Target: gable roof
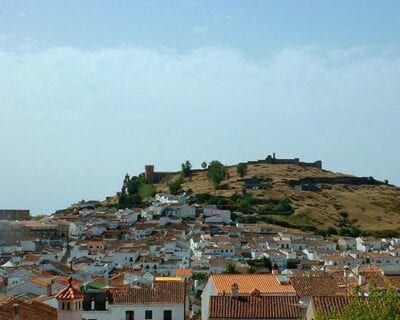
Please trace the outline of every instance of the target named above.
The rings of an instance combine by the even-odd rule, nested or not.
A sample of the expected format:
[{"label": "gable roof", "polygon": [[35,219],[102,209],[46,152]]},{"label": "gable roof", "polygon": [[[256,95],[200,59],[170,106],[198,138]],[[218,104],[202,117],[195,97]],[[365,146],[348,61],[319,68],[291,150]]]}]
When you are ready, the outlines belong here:
[{"label": "gable roof", "polygon": [[320,296],[346,296],[350,294],[352,289],[344,277],[337,277],[327,276],[325,277],[295,277],[290,279],[291,284],[292,284],[299,296],[303,297]]},{"label": "gable roof", "polygon": [[278,280],[277,275],[267,274],[211,274],[210,279],[214,284],[217,294],[230,293],[232,284],[236,283],[238,286],[238,290],[240,294],[251,294],[256,288],[262,294],[286,294],[290,293],[295,294],[296,292],[294,288],[291,284],[281,284]]},{"label": "gable roof", "polygon": [[[340,314],[356,297],[344,296],[317,296],[312,298],[311,302],[314,308],[314,312],[325,315],[331,314],[332,312],[336,312]],[[358,298],[361,304],[363,300],[360,298]]]},{"label": "gable roof", "polygon": [[227,295],[223,296],[212,296],[210,299],[210,303],[209,318],[212,319],[296,319],[300,318],[300,308],[297,296],[245,296],[233,297]]},{"label": "gable roof", "polygon": [[142,288],[110,288],[109,291],[111,294],[111,303],[114,304],[130,305],[139,304],[184,304],[185,300],[185,288],[186,284],[184,282],[170,281],[165,281],[159,282],[155,281],[152,288],[140,287]]},{"label": "gable roof", "polygon": [[3,302],[5,303],[0,303],[0,319],[13,319],[14,309],[17,305],[19,309],[20,319],[39,320],[57,320],[57,309],[42,303],[34,301],[29,303],[13,298],[8,299],[10,300]]}]

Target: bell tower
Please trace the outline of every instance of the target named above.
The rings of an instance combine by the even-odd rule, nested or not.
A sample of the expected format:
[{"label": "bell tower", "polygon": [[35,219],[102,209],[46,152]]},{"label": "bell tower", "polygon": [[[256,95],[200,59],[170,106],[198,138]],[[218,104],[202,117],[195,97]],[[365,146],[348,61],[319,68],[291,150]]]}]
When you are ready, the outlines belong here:
[{"label": "bell tower", "polygon": [[70,276],[68,280],[69,283],[67,287],[62,290],[55,296],[58,302],[58,313],[57,320],[82,320],[82,313],[84,296],[79,290],[75,289],[72,285],[72,279]]}]

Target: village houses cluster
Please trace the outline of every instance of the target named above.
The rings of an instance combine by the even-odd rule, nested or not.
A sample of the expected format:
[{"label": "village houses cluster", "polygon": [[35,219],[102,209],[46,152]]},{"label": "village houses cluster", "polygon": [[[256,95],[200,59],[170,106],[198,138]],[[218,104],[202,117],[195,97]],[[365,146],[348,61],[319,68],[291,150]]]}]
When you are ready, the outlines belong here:
[{"label": "village houses cluster", "polygon": [[315,319],[317,313],[329,313],[333,307],[340,309],[347,305],[356,287],[368,296],[371,280],[379,287],[384,287],[389,280],[400,289],[400,239],[385,239],[341,237],[334,241],[310,234],[268,228],[262,224],[237,224],[234,218],[242,213],[219,209],[215,206],[204,206],[188,203],[185,195],[157,194],[148,208],[120,210],[98,207],[92,203],[81,203],[74,206],[75,214],[58,214],[38,220],[16,220],[9,216],[0,217],[0,297],[0,319],[37,320],[57,319],[62,320],[116,320],[251,319]]}]

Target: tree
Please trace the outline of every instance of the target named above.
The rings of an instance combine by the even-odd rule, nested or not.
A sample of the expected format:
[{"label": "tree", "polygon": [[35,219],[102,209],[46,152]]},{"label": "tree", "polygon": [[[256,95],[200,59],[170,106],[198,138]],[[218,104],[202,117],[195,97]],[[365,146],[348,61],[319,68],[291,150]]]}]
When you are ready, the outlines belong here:
[{"label": "tree", "polygon": [[206,169],[207,167],[207,163],[208,162],[204,161],[201,163],[201,167],[202,169]]},{"label": "tree", "polygon": [[170,193],[174,195],[179,194],[182,190],[182,185],[181,187],[182,182],[182,178],[180,177],[179,176],[176,180],[169,185],[169,189]]},{"label": "tree", "polygon": [[386,283],[387,290],[382,291],[377,289],[375,285],[371,282],[370,287],[370,291],[368,298],[360,297],[358,291],[353,297],[348,305],[340,312],[333,312],[333,314],[327,315],[319,315],[317,319],[329,319],[352,320],[396,320],[400,319],[400,303],[396,288],[390,283]]},{"label": "tree", "polygon": [[247,164],[245,163],[239,163],[237,166],[236,170],[239,176],[242,178],[246,175],[247,171]]},{"label": "tree", "polygon": [[212,181],[213,184],[215,189],[217,189],[222,181],[223,181],[226,175],[226,170],[224,165],[220,162],[216,160],[212,161],[211,161],[208,167],[208,179]]},{"label": "tree", "polygon": [[272,263],[270,259],[271,258],[268,258],[264,256],[263,255],[262,262],[263,260],[263,265],[264,267],[269,269],[270,271],[272,268]]},{"label": "tree", "polygon": [[192,166],[190,162],[191,161],[186,160],[185,162],[181,164],[182,170],[182,172],[183,176],[187,177],[190,176],[191,172]]},{"label": "tree", "polygon": [[194,272],[192,276],[192,279],[194,280],[203,281],[201,280],[206,280],[208,278],[208,274],[204,272]]},{"label": "tree", "polygon": [[250,266],[248,270],[248,273],[251,274],[255,274],[257,272],[257,268],[253,266]]},{"label": "tree", "polygon": [[225,271],[222,273],[227,274],[237,274],[240,272],[236,271],[236,267],[234,263],[228,263],[226,266]]},{"label": "tree", "polygon": [[347,219],[348,217],[348,213],[343,211],[338,214],[344,219]]}]

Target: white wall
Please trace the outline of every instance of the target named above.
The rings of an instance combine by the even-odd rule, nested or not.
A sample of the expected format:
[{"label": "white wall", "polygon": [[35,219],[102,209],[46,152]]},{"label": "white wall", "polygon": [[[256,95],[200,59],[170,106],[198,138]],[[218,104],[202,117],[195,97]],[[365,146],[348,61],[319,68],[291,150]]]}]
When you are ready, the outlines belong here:
[{"label": "white wall", "polygon": [[119,305],[113,305],[109,304],[109,310],[105,311],[84,311],[82,315],[84,319],[97,320],[126,320],[125,312],[130,310],[134,311],[134,319],[143,320],[145,319],[145,310],[153,310],[153,316],[152,320],[164,320],[163,315],[164,310],[172,310],[172,320],[185,320],[184,311],[184,305]]},{"label": "white wall", "polygon": [[209,279],[202,293],[201,298],[201,316],[202,320],[208,320],[209,316],[209,306],[210,298],[212,295],[216,295],[216,291],[213,283],[211,279]]}]

